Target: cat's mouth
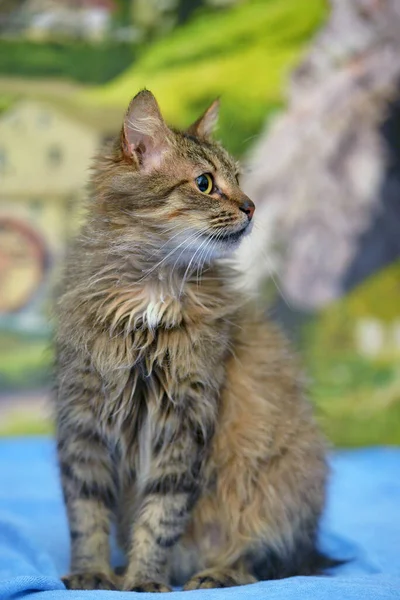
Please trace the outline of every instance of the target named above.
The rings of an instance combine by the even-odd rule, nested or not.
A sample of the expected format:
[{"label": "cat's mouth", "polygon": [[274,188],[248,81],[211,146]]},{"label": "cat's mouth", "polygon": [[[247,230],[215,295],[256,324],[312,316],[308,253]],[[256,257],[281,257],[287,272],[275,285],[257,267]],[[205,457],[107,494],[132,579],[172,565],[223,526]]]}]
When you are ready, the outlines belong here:
[{"label": "cat's mouth", "polygon": [[240,240],[243,236],[247,228],[247,227],[235,232],[225,234],[219,238],[222,241],[232,242],[236,242]]},{"label": "cat's mouth", "polygon": [[201,245],[208,240],[215,243],[211,245],[212,251],[211,255],[221,255],[221,256],[234,251],[241,241],[252,229],[252,224],[249,223],[234,231],[228,229],[226,232],[220,231],[216,232],[210,231],[207,233],[203,233],[200,237],[200,247],[204,247]]},{"label": "cat's mouth", "polygon": [[222,235],[211,236],[214,237],[220,241],[224,243],[236,243],[240,241],[244,235],[248,234],[251,230],[251,224],[249,224],[236,231],[232,232],[230,231]]}]

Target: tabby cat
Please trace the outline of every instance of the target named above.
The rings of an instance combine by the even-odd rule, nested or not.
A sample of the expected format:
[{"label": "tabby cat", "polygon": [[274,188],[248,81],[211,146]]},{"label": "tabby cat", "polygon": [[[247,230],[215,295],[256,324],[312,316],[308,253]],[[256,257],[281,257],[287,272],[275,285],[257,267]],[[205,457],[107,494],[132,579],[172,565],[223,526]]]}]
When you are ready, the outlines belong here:
[{"label": "tabby cat", "polygon": [[[211,136],[218,112],[217,101],[186,131],[175,131],[165,124],[154,96],[146,89],[132,98],[119,137],[96,159],[91,180],[87,219],[68,257],[57,307],[56,356],[57,385],[55,406],[60,472],[69,521],[72,553],[70,573],[62,579],[69,589],[118,589],[142,591],[170,591],[172,585],[183,585],[185,590],[241,585],[265,579],[317,572],[323,560],[316,547],[319,517],[323,508],[326,474],[325,447],[304,395],[302,375],[280,333],[264,319],[255,302],[245,292],[230,255],[250,229],[255,205],[239,188],[237,163]],[[113,522],[126,557],[125,570],[117,575],[110,566],[109,535]]]}]

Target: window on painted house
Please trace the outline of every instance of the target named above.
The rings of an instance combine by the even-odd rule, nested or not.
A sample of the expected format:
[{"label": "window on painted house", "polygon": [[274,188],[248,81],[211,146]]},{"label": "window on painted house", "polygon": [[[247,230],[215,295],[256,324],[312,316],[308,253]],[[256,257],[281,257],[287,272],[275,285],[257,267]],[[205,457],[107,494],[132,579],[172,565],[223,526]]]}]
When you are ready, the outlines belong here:
[{"label": "window on painted house", "polygon": [[7,165],[7,152],[4,148],[0,148],[0,173],[4,173],[6,169]]},{"label": "window on painted house", "polygon": [[40,112],[37,118],[37,123],[39,127],[44,129],[49,127],[51,123],[51,117],[49,113],[45,112]]},{"label": "window on painted house", "polygon": [[60,165],[62,161],[62,151],[60,147],[55,145],[51,146],[48,150],[47,156],[48,162],[52,167],[56,167]]},{"label": "window on painted house", "polygon": [[43,203],[40,199],[36,198],[30,202],[30,206],[32,214],[36,216],[40,215],[42,213],[43,209]]}]

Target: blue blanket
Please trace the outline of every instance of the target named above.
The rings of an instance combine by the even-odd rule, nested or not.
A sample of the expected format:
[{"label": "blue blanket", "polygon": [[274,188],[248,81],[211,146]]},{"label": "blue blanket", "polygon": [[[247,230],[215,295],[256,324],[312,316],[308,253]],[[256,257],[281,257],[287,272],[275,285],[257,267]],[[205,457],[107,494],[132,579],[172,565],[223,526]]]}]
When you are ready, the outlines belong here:
[{"label": "blue blanket", "polygon": [[[332,456],[332,476],[327,509],[322,526],[321,545],[324,550],[337,557],[351,559],[347,564],[334,570],[333,575],[320,577],[300,577],[277,581],[263,582],[238,588],[186,592],[184,598],[199,597],[205,600],[233,600],[237,598],[279,600],[387,600],[400,599],[400,449],[370,449],[350,452],[338,452]],[[69,547],[67,525],[57,472],[54,444],[46,439],[0,440],[0,600],[21,598],[35,591],[35,600],[91,600],[95,597],[111,600],[129,600],[133,593],[100,591],[94,592],[66,591],[59,579],[60,575],[67,572]],[[183,592],[174,592],[167,597],[174,600]]]}]

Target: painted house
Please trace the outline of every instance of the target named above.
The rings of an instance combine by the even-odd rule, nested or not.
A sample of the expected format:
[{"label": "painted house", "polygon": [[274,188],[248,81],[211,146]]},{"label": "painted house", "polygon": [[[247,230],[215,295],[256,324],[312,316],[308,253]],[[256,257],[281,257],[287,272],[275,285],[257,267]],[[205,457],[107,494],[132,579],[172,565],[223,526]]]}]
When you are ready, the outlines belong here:
[{"label": "painted house", "polygon": [[104,39],[109,33],[112,15],[116,8],[115,3],[111,0],[26,0],[13,17],[21,26],[26,37],[39,41],[56,38],[59,36],[85,39],[96,42]]},{"label": "painted house", "polygon": [[106,125],[95,123],[82,114],[73,114],[48,104],[32,100],[23,100],[0,116],[0,330],[34,332],[46,327],[47,320],[45,316],[47,299],[57,264],[64,251],[67,240],[76,229],[88,178],[88,167],[102,140],[117,131],[110,120],[104,119]]}]

